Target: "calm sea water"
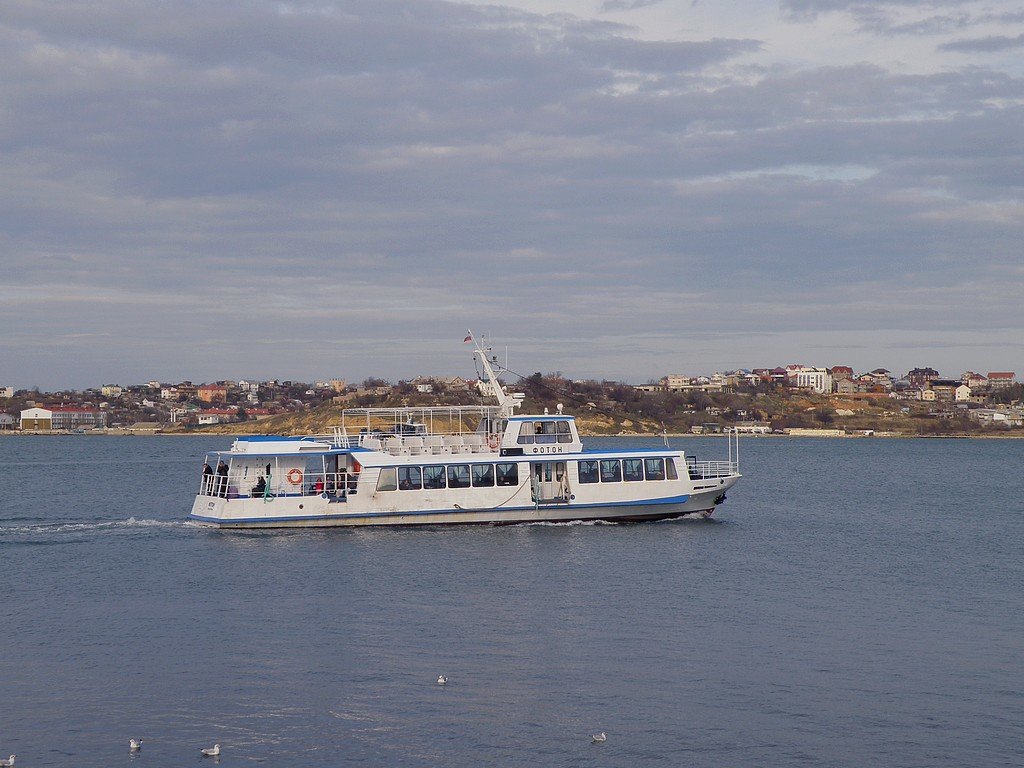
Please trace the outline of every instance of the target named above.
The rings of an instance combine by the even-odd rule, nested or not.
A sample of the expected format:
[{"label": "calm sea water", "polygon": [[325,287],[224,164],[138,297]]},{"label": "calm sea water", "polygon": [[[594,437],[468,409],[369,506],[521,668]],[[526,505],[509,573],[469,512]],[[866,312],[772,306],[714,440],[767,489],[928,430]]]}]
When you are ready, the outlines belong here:
[{"label": "calm sea water", "polygon": [[[204,449],[229,445],[225,438],[82,438],[0,438],[0,756],[16,753],[19,766],[170,766],[202,763],[198,748],[220,742],[223,766],[262,762],[304,766],[1017,766],[1024,764],[1024,441],[751,439],[742,442],[744,479],[710,522],[228,533],[186,523]],[[678,440],[703,459],[725,454],[722,439]],[[127,739],[144,738],[142,754],[129,757]],[[589,741],[598,730],[609,734],[605,745]]]}]

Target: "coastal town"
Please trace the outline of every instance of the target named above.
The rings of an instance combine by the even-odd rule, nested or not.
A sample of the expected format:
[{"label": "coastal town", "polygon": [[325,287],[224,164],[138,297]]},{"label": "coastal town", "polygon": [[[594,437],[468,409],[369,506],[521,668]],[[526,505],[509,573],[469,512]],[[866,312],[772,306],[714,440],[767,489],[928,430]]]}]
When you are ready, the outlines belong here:
[{"label": "coastal town", "polygon": [[[639,386],[612,381],[566,379],[560,374],[535,374],[507,384],[526,395],[526,402],[537,409],[561,403],[579,415],[582,427],[593,434],[716,433],[731,430],[754,434],[854,436],[1024,435],[1024,386],[1013,371],[965,372],[956,377],[944,376],[932,367],[915,367],[901,376],[882,368],[856,374],[850,366],[816,367],[790,365],[771,368],[744,369],[694,376],[671,374]],[[331,424],[343,408],[435,404],[472,404],[481,402],[484,393],[479,381],[455,376],[420,376],[395,383],[373,377],[355,385],[340,378],[313,382],[228,380],[206,383],[149,381],[143,384],[109,384],[79,391],[44,392],[0,385],[0,431],[9,434],[137,434],[211,432],[295,433],[312,432]]]}]

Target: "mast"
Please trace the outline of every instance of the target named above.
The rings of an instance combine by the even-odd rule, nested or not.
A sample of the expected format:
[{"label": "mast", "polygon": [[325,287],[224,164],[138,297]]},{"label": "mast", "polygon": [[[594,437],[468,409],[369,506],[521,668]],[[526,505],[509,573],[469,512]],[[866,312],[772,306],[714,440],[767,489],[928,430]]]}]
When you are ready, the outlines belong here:
[{"label": "mast", "polygon": [[483,369],[484,379],[483,383],[491,396],[497,401],[499,409],[499,417],[505,419],[509,418],[517,407],[521,406],[524,395],[520,393],[508,394],[503,388],[491,364],[498,364],[496,356],[492,355],[490,348],[484,348],[469,330],[469,336],[467,340],[471,340],[475,347],[474,353],[479,359]]}]

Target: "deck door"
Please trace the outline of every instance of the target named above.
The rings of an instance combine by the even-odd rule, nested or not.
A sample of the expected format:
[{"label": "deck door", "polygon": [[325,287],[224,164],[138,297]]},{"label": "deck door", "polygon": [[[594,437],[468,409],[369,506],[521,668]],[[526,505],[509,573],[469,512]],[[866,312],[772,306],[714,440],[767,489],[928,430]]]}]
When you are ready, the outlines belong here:
[{"label": "deck door", "polygon": [[569,498],[568,478],[565,461],[531,462],[531,482],[534,501],[541,504],[562,503],[567,503]]}]

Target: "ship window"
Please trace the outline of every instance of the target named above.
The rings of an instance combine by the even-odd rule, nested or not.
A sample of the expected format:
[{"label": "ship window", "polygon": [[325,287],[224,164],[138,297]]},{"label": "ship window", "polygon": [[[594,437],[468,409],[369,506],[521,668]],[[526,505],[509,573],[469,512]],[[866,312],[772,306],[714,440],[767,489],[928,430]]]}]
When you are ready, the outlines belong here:
[{"label": "ship window", "polygon": [[422,487],[421,469],[416,465],[411,467],[400,467],[398,470],[398,485],[401,490],[420,490]]},{"label": "ship window", "polygon": [[552,444],[556,442],[555,425],[554,421],[540,421],[534,423],[534,430],[536,434],[535,442],[539,444]]},{"label": "ship window", "polygon": [[534,441],[534,422],[521,422],[518,440],[518,444],[532,444]]},{"label": "ship window", "polygon": [[427,466],[423,468],[423,474],[424,478],[423,487],[426,489],[442,489],[446,487],[445,478],[445,466],[433,465],[435,466]]},{"label": "ship window", "polygon": [[619,460],[600,460],[600,476],[601,482],[618,482],[622,480],[620,464]]},{"label": "ship window", "polygon": [[622,462],[623,476],[624,481],[641,481],[644,479],[643,472],[643,460],[639,459],[624,459]]},{"label": "ship window", "polygon": [[672,480],[677,480],[678,478],[674,461],[675,460],[671,458],[667,458],[665,461],[666,465],[666,475],[667,479]]},{"label": "ship window", "polygon": [[397,485],[396,472],[395,468],[382,468],[378,479],[377,488],[378,491],[392,491],[397,490]]},{"label": "ship window", "polygon": [[500,463],[496,465],[496,481],[498,486],[514,486],[518,485],[518,465],[514,463]]},{"label": "ship window", "polygon": [[599,480],[598,461],[594,460],[583,460],[578,463],[579,483],[597,483]]},{"label": "ship window", "polygon": [[495,485],[494,470],[494,466],[490,464],[474,464],[472,467],[472,485],[475,487],[491,487]]},{"label": "ship window", "polygon": [[450,465],[448,468],[448,488],[463,488],[470,487],[470,469],[469,465]]},{"label": "ship window", "polygon": [[646,479],[650,481],[653,480],[665,480],[664,460],[660,458],[654,459],[646,459],[645,463]]},{"label": "ship window", "polygon": [[555,421],[557,436],[557,441],[560,443],[568,443],[572,442],[572,438],[570,426],[568,421]]}]

